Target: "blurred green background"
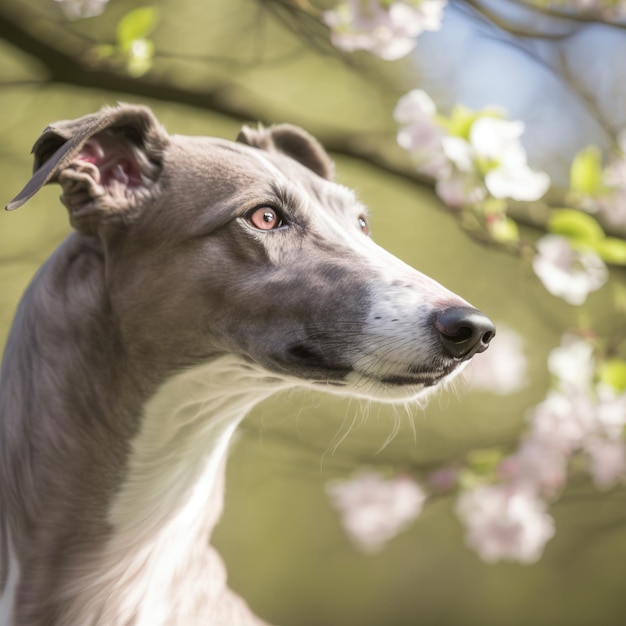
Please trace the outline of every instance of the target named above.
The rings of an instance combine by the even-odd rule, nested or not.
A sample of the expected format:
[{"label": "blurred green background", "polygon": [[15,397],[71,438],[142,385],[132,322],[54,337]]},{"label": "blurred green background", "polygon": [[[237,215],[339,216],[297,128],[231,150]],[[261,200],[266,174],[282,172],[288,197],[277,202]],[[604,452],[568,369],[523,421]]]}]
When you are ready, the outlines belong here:
[{"label": "blurred green background", "polygon": [[[377,555],[361,555],[346,539],[324,492],[325,483],[363,466],[406,470],[418,476],[478,448],[514,444],[523,427],[527,410],[544,398],[549,384],[545,356],[559,344],[562,332],[576,322],[576,310],[546,294],[526,262],[468,239],[428,186],[405,175],[410,166],[394,144],[393,106],[412,79],[401,62],[391,69],[358,57],[346,60],[331,52],[318,29],[297,23],[275,2],[174,0],[154,2],[161,18],[153,37],[156,54],[151,72],[135,80],[106,66],[77,70],[66,59],[88,60],[94,44],[113,41],[119,18],[141,3],[112,0],[102,16],[69,23],[52,0],[3,0],[0,15],[0,174],[5,203],[19,191],[31,172],[30,147],[48,122],[80,116],[115,101],[141,102],[151,106],[170,132],[235,137],[242,121],[289,122],[302,125],[331,147],[339,181],[355,189],[371,210],[373,235],[380,244],[522,335],[529,364],[527,387],[517,393],[502,397],[468,390],[462,382],[435,397],[428,408],[407,410],[305,392],[276,397],[261,405],[247,418],[230,456],[225,514],[213,539],[228,565],[231,584],[266,621],[292,626],[347,625],[537,626],[617,625],[626,623],[626,488],[597,492],[583,475],[574,479],[552,511],[558,530],[538,565],[485,564],[465,547],[452,496],[431,500],[418,521]],[[70,230],[57,188],[48,187],[17,212],[0,215],[0,341],[4,341],[19,297],[35,270]],[[585,310],[596,325],[615,322],[604,319],[608,289],[592,294]],[[399,420],[398,436],[381,449]],[[39,50],[28,37],[46,46]]]}]

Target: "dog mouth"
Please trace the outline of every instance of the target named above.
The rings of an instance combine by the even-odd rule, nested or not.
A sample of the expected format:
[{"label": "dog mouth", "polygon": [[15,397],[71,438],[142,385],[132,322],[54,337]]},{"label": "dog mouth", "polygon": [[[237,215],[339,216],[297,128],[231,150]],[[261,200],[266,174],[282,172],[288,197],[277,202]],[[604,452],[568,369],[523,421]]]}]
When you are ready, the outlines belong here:
[{"label": "dog mouth", "polygon": [[458,359],[444,359],[436,356],[429,365],[412,365],[401,367],[390,368],[389,373],[380,373],[360,371],[351,364],[338,362],[329,358],[318,349],[303,343],[297,343],[290,346],[286,351],[285,366],[293,371],[293,367],[297,366],[300,375],[317,385],[350,386],[348,379],[355,375],[382,387],[399,388],[424,388],[436,386],[462,366],[463,362]]}]

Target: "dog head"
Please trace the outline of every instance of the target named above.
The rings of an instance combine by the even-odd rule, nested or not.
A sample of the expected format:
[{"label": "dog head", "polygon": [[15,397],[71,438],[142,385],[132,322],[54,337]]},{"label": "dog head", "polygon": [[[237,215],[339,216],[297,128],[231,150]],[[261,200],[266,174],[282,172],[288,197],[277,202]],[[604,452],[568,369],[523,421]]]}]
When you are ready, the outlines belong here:
[{"label": "dog head", "polygon": [[48,182],[58,182],[63,190],[61,198],[79,235],[103,247],[105,284],[113,315],[129,351],[177,370],[230,352],[277,376],[345,393],[379,399],[409,399],[451,377],[476,353],[486,349],[495,331],[490,320],[459,297],[378,247],[369,235],[367,211],[351,191],[333,181],[333,163],[318,142],[301,129],[290,125],[242,130],[236,143],[212,138],[169,135],[146,107],[121,105],[73,121],[59,122],[47,128],[34,146],[35,170],[32,180],[7,208],[18,208]]}]

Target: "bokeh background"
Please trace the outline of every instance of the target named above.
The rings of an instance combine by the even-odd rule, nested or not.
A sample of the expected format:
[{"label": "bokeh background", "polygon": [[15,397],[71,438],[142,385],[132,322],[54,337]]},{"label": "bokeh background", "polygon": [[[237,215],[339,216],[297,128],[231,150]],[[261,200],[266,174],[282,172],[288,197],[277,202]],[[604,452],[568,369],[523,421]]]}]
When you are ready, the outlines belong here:
[{"label": "bokeh background", "polygon": [[[502,14],[502,7],[517,2],[485,2],[493,20],[473,11],[474,2],[452,2],[441,40],[425,34],[412,58],[388,65],[361,54],[342,56],[328,45],[328,31],[287,3],[246,0],[154,0],[161,19],[151,36],[156,51],[148,72],[136,77],[93,52],[96,46],[115,42],[116,25],[129,10],[149,3],[111,0],[102,16],[69,21],[60,3],[49,0],[3,0],[0,9],[0,178],[5,203],[21,189],[31,173],[30,147],[48,122],[80,116],[117,100],[149,104],[170,132],[234,138],[243,123],[288,121],[305,127],[329,147],[339,181],[354,188],[370,208],[373,236],[384,247],[484,310],[496,322],[520,333],[527,362],[526,385],[506,397],[475,390],[463,381],[436,396],[427,408],[395,408],[306,392],[278,396],[259,406],[245,422],[229,459],[226,511],[214,539],[228,566],[231,584],[266,621],[291,626],[401,626],[417,624],[451,626],[616,626],[626,623],[626,490],[622,485],[601,493],[580,471],[551,510],[558,530],[537,564],[486,564],[464,546],[464,531],[454,512],[454,494],[431,497],[418,521],[376,554],[362,554],[347,540],[324,489],[329,482],[365,467],[420,476],[478,449],[515,445],[530,407],[542,401],[550,384],[545,358],[567,328],[576,325],[579,311],[548,294],[521,258],[470,239],[396,145],[392,110],[398,98],[411,87],[424,86],[435,93],[444,107],[461,100],[474,107],[500,103],[528,122],[527,149],[532,160],[558,178],[573,151],[592,141],[605,148],[607,127],[595,123],[591,114],[607,104],[609,122],[618,128],[626,112],[620,66],[626,41],[623,28],[576,20],[567,32],[565,20],[544,16],[530,22],[517,10]],[[36,269],[69,231],[66,214],[52,185],[18,211],[0,216],[0,340],[4,341],[19,298]],[[581,41],[568,67],[596,100],[564,99],[556,70],[546,60],[565,57],[555,47],[570,31]],[[609,316],[608,287],[591,295],[584,313],[596,327],[626,324]],[[522,45],[499,27],[503,19],[525,31]],[[531,240],[541,233],[530,226],[522,233]],[[625,281],[624,272],[614,271],[612,281]],[[540,51],[530,58],[524,46]],[[589,36],[601,28],[596,44]]]}]

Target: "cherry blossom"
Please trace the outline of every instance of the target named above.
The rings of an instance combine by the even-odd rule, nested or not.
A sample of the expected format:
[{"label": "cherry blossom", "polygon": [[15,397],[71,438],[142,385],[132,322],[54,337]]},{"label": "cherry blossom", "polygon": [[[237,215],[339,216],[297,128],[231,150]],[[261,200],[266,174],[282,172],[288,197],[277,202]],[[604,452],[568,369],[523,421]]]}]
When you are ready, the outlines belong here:
[{"label": "cherry blossom", "polygon": [[574,305],[579,305],[584,303],[589,293],[599,289],[606,281],[608,277],[608,271],[602,259],[595,253],[591,251],[578,251],[573,248],[567,238],[559,235],[546,235],[536,243],[537,253],[532,262],[533,270],[548,291]]},{"label": "cherry blossom", "polygon": [[593,347],[591,343],[572,335],[566,335],[562,338],[561,346],[551,350],[548,359],[548,370],[556,377],[559,387],[563,388],[588,389],[591,385],[595,367],[593,355]]},{"label": "cherry blossom", "polygon": [[345,532],[358,548],[366,552],[375,552],[381,550],[384,544],[403,530],[420,515],[425,502],[426,496],[421,488],[410,476],[402,475],[387,479],[383,478],[379,473],[371,471],[363,471],[350,479],[331,482],[327,487],[327,492],[334,507],[339,513]]},{"label": "cherry blossom", "polygon": [[598,384],[595,391],[598,399],[597,414],[597,419],[602,433],[608,438],[613,439],[617,439],[621,437],[626,426],[626,392],[618,394],[615,390],[603,384]]},{"label": "cherry blossom", "polygon": [[541,557],[545,544],[554,534],[554,521],[546,511],[546,502],[521,489],[514,489],[507,485],[484,485],[467,491],[460,496],[455,510],[467,527],[466,544],[476,551],[482,559],[488,562],[495,562],[501,560],[512,560],[524,563],[534,563]]},{"label": "cherry blossom", "polygon": [[333,10],[324,12],[323,20],[331,29],[331,40],[334,46],[347,51],[366,50],[386,60],[398,59],[410,53],[415,46],[415,38],[425,31],[434,31],[440,29],[443,10],[448,0],[399,0],[391,2],[385,2],[381,0],[347,0]]},{"label": "cherry blossom", "polygon": [[490,194],[496,198],[510,198],[520,201],[531,201],[543,197],[550,184],[550,178],[546,173],[532,171],[527,163],[526,153],[519,141],[524,129],[524,124],[520,121],[511,121],[485,116],[475,121],[470,132],[470,143],[478,159],[494,164],[485,175],[485,184]]},{"label": "cherry blossom", "polygon": [[611,440],[599,438],[590,438],[585,444],[585,449],[589,457],[590,463],[590,474],[595,485],[599,488],[607,488],[611,487],[624,477],[626,470],[626,447],[623,441],[619,440]]},{"label": "cherry blossom", "polygon": [[[438,115],[435,104],[425,92],[415,89],[400,99],[394,112],[395,119],[401,126],[397,136],[398,144],[410,153],[418,170],[435,178],[437,192],[444,202],[452,207],[481,203],[488,195],[500,199],[509,198],[526,201],[535,200],[544,195],[551,183],[547,174],[531,170],[527,162],[526,152],[519,141],[525,125],[519,121],[509,121],[502,119],[502,112],[489,109],[477,114],[471,124],[467,136],[448,133],[444,118]],[[472,112],[465,110],[471,118]]]},{"label": "cherry blossom", "polygon": [[484,391],[498,395],[506,395],[517,392],[526,385],[527,359],[522,350],[523,340],[519,334],[505,325],[499,323],[496,337],[492,340],[489,351],[475,355],[465,371],[465,375],[473,389]]},{"label": "cherry blossom", "polygon": [[531,436],[541,441],[549,442],[554,446],[558,446],[565,452],[569,454],[580,448],[587,437],[597,430],[596,405],[592,397],[588,394],[580,390],[570,389],[566,394],[552,389],[544,401],[539,404],[531,414]]},{"label": "cherry blossom", "polygon": [[514,485],[538,496],[551,497],[557,495],[564,486],[567,480],[569,453],[559,443],[531,436],[524,439],[518,448],[515,454],[503,460],[498,468],[498,474],[503,483]]},{"label": "cherry blossom", "polygon": [[75,19],[86,18],[100,15],[104,10],[109,0],[53,0],[60,5],[65,15],[70,19]]},{"label": "cherry blossom", "polygon": [[408,93],[399,100],[394,111],[394,119],[402,125],[397,135],[397,142],[404,149],[408,151],[419,170],[436,178],[446,175],[450,168],[447,157],[443,151],[444,130],[435,121],[436,105],[427,93],[416,88]]}]

